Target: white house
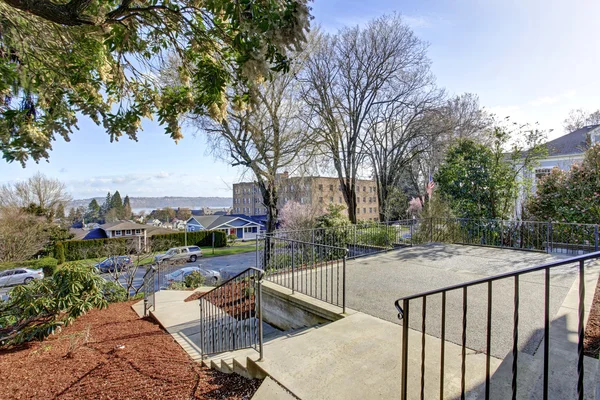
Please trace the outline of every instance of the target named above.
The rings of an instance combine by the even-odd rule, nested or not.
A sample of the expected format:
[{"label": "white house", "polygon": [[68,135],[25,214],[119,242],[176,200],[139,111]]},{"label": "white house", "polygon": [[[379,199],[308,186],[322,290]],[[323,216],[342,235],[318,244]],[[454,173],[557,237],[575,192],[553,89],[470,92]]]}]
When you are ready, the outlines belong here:
[{"label": "white house", "polygon": [[129,238],[135,241],[138,249],[147,250],[147,226],[127,221],[120,221],[118,222],[105,224],[100,226],[99,229],[103,231],[107,238]]},{"label": "white house", "polygon": [[[555,139],[547,143],[548,154],[544,159],[540,160],[534,171],[532,186],[532,191],[535,192],[536,185],[537,181],[550,173],[554,167],[565,171],[569,170],[573,164],[582,162],[583,160],[585,151],[592,145],[600,142],[600,125],[591,125],[579,129]],[[515,211],[518,218],[520,215],[522,202],[528,193],[524,193],[518,198]]]},{"label": "white house", "polygon": [[222,231],[229,235],[235,235],[242,240],[251,240],[256,238],[260,230],[264,229],[263,225],[248,218],[240,216],[216,215],[212,215],[208,216],[193,216],[187,220],[187,228],[188,232],[192,232],[206,230],[213,230]]}]

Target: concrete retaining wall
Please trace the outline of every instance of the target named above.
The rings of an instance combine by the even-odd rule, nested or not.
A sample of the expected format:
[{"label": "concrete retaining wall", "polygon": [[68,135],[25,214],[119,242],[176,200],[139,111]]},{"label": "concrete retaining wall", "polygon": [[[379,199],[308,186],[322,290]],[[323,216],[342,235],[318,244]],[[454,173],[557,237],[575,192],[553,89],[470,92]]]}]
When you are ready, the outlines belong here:
[{"label": "concrete retaining wall", "polygon": [[297,329],[334,321],[344,318],[346,315],[342,314],[341,308],[333,306],[329,304],[298,293],[292,294],[292,291],[288,289],[270,282],[263,282],[262,291],[262,298],[263,320],[267,323],[282,330]]}]

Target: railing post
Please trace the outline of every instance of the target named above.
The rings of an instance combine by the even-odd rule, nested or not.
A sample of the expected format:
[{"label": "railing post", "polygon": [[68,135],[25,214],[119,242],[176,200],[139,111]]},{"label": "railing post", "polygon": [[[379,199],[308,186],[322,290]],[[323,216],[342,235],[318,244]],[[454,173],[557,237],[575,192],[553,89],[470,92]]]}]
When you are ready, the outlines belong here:
[{"label": "railing post", "polygon": [[552,253],[552,222],[550,221],[548,222],[547,231],[547,245],[546,243],[547,252],[548,254]]},{"label": "railing post", "polygon": [[258,325],[259,341],[259,357],[258,361],[262,361],[264,353],[263,352],[263,327],[262,304],[262,277],[258,282],[258,297],[257,301],[258,309],[258,321],[259,327]]},{"label": "railing post", "polygon": [[401,367],[402,380],[401,383],[401,400],[407,400],[408,359],[408,346],[409,324],[409,300],[403,300],[402,331],[402,344]]},{"label": "railing post", "polygon": [[595,244],[595,252],[599,251],[599,226],[596,224],[594,228]]},{"label": "railing post", "polygon": [[347,253],[346,253],[343,258],[342,283],[342,304],[343,312],[345,315],[346,311],[346,265]]},{"label": "railing post", "polygon": [[411,243],[410,241],[410,246],[413,247],[413,223],[411,223],[415,220],[412,220],[410,224],[409,225],[410,233],[410,237]]},{"label": "railing post", "polygon": [[292,294],[294,294],[295,290],[295,278],[294,280],[295,272],[294,274],[295,267],[294,269],[295,264],[294,255],[295,257],[294,246],[294,242],[292,242],[291,245],[292,245],[291,256],[291,270],[292,280],[291,284],[292,288]]},{"label": "railing post", "polygon": [[201,359],[205,358],[204,357],[205,342],[204,341],[204,324],[203,307],[202,300],[199,300],[200,314],[200,341]]}]

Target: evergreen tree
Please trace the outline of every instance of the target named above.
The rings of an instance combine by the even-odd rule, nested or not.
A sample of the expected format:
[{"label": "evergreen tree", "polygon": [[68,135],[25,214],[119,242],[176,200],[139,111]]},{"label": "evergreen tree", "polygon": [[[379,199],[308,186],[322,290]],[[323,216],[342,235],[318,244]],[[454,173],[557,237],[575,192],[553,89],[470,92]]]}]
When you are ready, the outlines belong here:
[{"label": "evergreen tree", "polygon": [[130,199],[128,195],[125,196],[123,203],[123,219],[131,219],[133,214],[130,202]]},{"label": "evergreen tree", "polygon": [[108,193],[103,204],[102,204],[100,212],[100,218],[103,219],[108,211],[111,207],[111,205],[112,197],[110,192],[108,192]]},{"label": "evergreen tree", "polygon": [[63,205],[62,203],[58,205],[56,209],[56,218],[63,219],[65,218],[65,212],[64,203]]},{"label": "evergreen tree", "polygon": [[123,201],[118,190],[117,190],[112,197],[110,204],[109,210],[114,208],[115,212],[116,218],[119,219],[123,218]]},{"label": "evergreen tree", "polygon": [[101,209],[101,208],[96,199],[92,199],[89,204],[87,210],[85,214],[85,218],[86,222],[96,222],[100,219]]}]

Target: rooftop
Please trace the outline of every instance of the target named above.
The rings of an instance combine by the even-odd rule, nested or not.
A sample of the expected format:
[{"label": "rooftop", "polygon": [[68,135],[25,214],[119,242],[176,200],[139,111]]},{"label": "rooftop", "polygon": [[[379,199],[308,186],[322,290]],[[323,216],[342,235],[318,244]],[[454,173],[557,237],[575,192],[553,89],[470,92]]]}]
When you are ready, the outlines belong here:
[{"label": "rooftop", "polygon": [[600,127],[600,125],[591,125],[579,129],[551,141],[547,143],[548,153],[549,156],[555,156],[577,154],[582,154],[588,146],[589,140],[589,133],[594,130]]}]

